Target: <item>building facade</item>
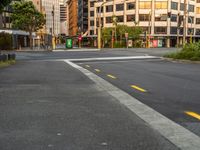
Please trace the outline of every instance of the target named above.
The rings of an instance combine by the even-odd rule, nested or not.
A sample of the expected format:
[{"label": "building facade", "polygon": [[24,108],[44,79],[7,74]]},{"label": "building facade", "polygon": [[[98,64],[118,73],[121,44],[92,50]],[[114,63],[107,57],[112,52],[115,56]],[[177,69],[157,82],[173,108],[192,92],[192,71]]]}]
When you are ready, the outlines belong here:
[{"label": "building facade", "polygon": [[68,26],[69,36],[74,36],[78,35],[79,32],[78,27],[78,0],[66,0],[65,4],[66,2],[67,12],[67,18]]},{"label": "building facade", "polygon": [[83,34],[87,32],[88,30],[88,0],[78,0],[78,27],[80,31],[81,29],[81,31]]},{"label": "building facade", "polygon": [[68,30],[67,15],[67,5],[65,5],[63,0],[60,0],[60,34],[63,35],[68,35]]},{"label": "building facade", "polygon": [[[102,27],[113,27],[112,19],[114,15],[117,19],[117,24],[125,24],[129,26],[133,26],[138,25],[143,29],[143,38],[146,34],[150,35],[151,41],[153,45],[153,41],[160,41],[162,45],[168,47],[177,45],[177,40],[181,45],[183,40],[183,27],[184,5],[184,0],[100,0],[102,1],[89,0],[88,7],[89,7],[88,14],[89,12],[88,29],[90,35],[97,35],[97,28],[100,6],[101,8],[101,12],[100,14],[102,22]],[[198,40],[200,36],[200,0],[195,1],[193,0],[187,0],[186,7],[187,8],[186,15],[186,36],[188,40],[192,37],[194,41],[194,39]]]}]

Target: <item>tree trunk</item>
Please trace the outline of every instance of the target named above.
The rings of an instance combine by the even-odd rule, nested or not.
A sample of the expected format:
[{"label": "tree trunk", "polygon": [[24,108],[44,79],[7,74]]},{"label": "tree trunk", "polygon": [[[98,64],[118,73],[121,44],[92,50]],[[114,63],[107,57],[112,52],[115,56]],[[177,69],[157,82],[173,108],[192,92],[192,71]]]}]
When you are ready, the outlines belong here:
[{"label": "tree trunk", "polygon": [[29,32],[29,36],[30,44],[30,48],[33,49],[33,43],[32,32]]},{"label": "tree trunk", "polygon": [[0,14],[0,28],[4,27],[3,26],[3,16],[1,12]]}]

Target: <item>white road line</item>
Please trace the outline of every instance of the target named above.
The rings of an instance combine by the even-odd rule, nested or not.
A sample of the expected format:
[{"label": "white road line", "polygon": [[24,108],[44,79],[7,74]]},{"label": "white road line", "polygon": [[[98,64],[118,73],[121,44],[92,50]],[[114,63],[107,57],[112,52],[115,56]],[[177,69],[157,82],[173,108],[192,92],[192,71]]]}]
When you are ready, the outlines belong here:
[{"label": "white road line", "polygon": [[112,60],[124,60],[139,59],[157,59],[162,57],[150,56],[129,56],[127,57],[109,57],[95,58],[87,58],[73,59],[68,59],[68,61],[97,61]]},{"label": "white road line", "polygon": [[156,130],[167,139],[172,142],[172,143],[178,147],[183,150],[200,150],[200,137],[185,128],[169,119],[153,109],[146,105],[140,102],[140,101],[118,88],[91,72],[67,60],[65,60],[66,63],[79,70],[86,75],[89,79],[93,80],[96,84],[97,88],[102,90],[103,91],[107,92],[114,97],[121,103],[124,105],[142,119],[146,122],[153,128]]}]

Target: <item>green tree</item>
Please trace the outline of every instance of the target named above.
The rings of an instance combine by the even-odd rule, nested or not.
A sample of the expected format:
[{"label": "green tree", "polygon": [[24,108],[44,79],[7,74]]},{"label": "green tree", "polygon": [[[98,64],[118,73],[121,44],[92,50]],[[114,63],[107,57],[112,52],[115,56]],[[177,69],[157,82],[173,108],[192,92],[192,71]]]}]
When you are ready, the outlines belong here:
[{"label": "green tree", "polygon": [[112,38],[112,32],[113,28],[104,28],[106,27],[102,28],[102,33],[103,47],[106,46],[104,45],[110,42]]},{"label": "green tree", "polygon": [[5,6],[6,7],[9,3],[10,4],[12,0],[1,0],[0,3],[0,14],[3,10]]},{"label": "green tree", "polygon": [[33,32],[37,32],[39,29],[43,28],[43,26],[45,23],[45,19],[44,15],[37,10],[31,1],[19,1],[21,2],[17,2],[13,3],[12,8],[13,8],[13,12],[11,16],[12,20],[13,28],[23,30],[29,33],[30,45],[31,49],[33,45],[33,37],[32,39]]}]

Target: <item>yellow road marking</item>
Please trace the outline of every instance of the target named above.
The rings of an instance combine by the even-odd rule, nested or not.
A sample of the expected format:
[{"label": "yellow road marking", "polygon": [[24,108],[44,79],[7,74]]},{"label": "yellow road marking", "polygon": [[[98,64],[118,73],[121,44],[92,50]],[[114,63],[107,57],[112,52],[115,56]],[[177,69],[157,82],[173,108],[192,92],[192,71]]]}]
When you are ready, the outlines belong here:
[{"label": "yellow road marking", "polygon": [[102,72],[98,69],[95,69],[96,72]]},{"label": "yellow road marking", "polygon": [[112,75],[108,74],[107,76],[113,79],[116,79],[116,77]]},{"label": "yellow road marking", "polygon": [[200,115],[194,112],[186,111],[185,112],[186,114],[195,118],[199,120],[200,120]]},{"label": "yellow road marking", "polygon": [[148,92],[146,90],[135,85],[131,85],[131,87],[142,92]]},{"label": "yellow road marking", "polygon": [[88,65],[84,65],[88,68],[90,68],[90,66]]}]

